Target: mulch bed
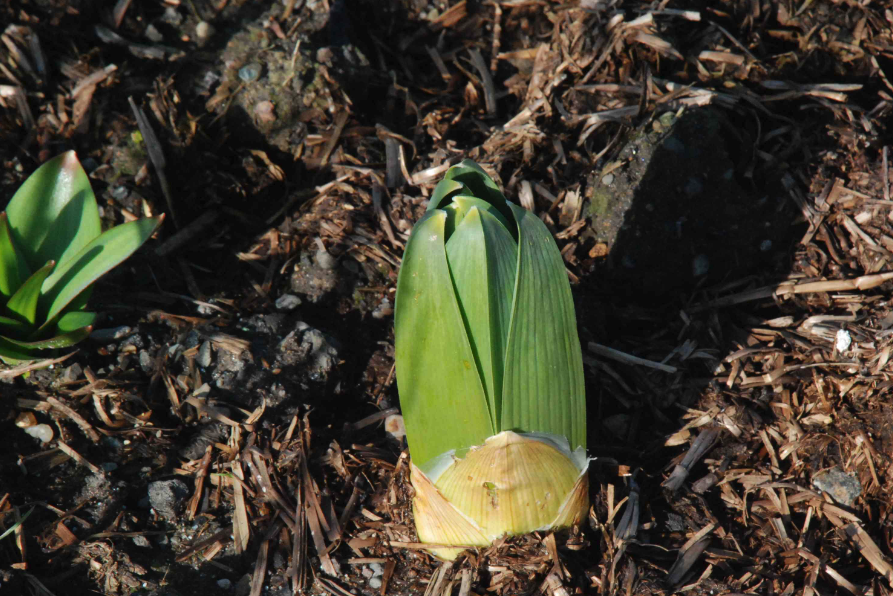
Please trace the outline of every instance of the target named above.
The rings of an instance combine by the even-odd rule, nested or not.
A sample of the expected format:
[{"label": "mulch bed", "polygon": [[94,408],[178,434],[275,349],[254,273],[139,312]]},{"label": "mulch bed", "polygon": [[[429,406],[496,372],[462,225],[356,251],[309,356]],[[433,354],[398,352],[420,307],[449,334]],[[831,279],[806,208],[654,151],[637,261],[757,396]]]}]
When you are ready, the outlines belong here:
[{"label": "mulch bed", "polygon": [[[887,125],[892,106],[893,12],[874,2],[678,2],[502,0],[482,3],[295,0],[258,7],[233,0],[139,3],[122,0],[109,10],[82,3],[16,1],[0,10],[0,124],[0,194],[7,198],[41,160],[74,147],[90,173],[106,219],[118,222],[164,211],[172,216],[150,245],[96,288],[95,299],[108,315],[103,335],[45,363],[1,370],[0,535],[0,586],[30,594],[231,591],[235,593],[426,594],[888,594],[893,588],[892,518],[893,438],[890,362],[893,351],[893,205]],[[465,156],[480,162],[516,201],[539,215],[555,233],[574,288],[590,393],[593,504],[588,519],[569,531],[510,538],[446,564],[427,554],[413,532],[407,452],[384,424],[399,406],[394,380],[392,314],[396,278],[407,236],[441,174]],[[631,165],[621,153],[631,131],[708,105],[740,127],[734,177],[775,203],[797,235],[772,266],[730,276],[716,263],[712,275],[668,294],[611,282],[619,265],[593,231],[592,188]],[[281,320],[300,319],[321,332],[296,345],[292,360],[279,355],[281,298],[295,293],[303,302]],[[140,504],[149,482],[180,478],[189,489],[172,518]],[[43,445],[23,432],[37,422],[51,424],[54,439]]]}]

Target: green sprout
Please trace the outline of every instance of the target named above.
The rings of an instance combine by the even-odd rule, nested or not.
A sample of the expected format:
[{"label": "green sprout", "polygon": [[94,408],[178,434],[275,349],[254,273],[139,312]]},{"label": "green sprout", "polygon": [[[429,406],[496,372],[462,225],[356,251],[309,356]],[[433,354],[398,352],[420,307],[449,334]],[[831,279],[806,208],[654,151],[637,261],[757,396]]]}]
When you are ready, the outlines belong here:
[{"label": "green sprout", "polygon": [[[427,212],[415,226],[407,245],[399,275],[395,307],[396,375],[410,452],[416,526],[422,543],[485,546],[500,536],[568,526],[585,513],[588,503],[585,395],[581,353],[570,286],[561,254],[545,224],[535,214],[507,201],[493,180],[474,161],[466,160],[450,168],[432,193]],[[435,554],[451,560],[463,549],[435,547]]]},{"label": "green sprout", "polygon": [[54,158],[41,166],[23,183],[0,216],[0,358],[8,364],[36,359],[43,350],[70,346],[86,338],[92,329],[96,314],[85,310],[93,283],[136,251],[157,229],[164,217],[145,218],[120,225],[103,232],[96,200],[87,176],[74,153],[70,151]]}]

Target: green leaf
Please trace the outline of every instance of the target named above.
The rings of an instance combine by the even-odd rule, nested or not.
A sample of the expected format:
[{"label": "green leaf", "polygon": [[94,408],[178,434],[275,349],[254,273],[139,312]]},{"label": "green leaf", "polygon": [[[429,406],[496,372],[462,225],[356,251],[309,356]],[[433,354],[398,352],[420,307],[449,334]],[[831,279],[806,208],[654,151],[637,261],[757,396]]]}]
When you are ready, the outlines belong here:
[{"label": "green leaf", "polygon": [[426,211],[429,212],[435,209],[441,208],[443,204],[448,203],[452,196],[465,188],[460,182],[451,180],[445,178],[436,185],[428,204]]},{"label": "green leaf", "polygon": [[519,229],[518,273],[505,367],[501,429],[551,433],[566,437],[573,449],[586,445],[586,408],[581,349],[576,324],[572,295],[563,260],[553,238],[543,222],[532,213],[518,206],[510,205]]},{"label": "green leaf", "polygon": [[446,213],[438,210],[427,213],[416,225],[408,241],[399,275],[395,306],[396,370],[401,405],[411,453],[417,466],[422,466],[433,458],[454,449],[462,449],[481,444],[494,432],[486,397],[454,292],[444,242]]},{"label": "green leaf", "polygon": [[36,359],[38,356],[30,351],[22,348],[6,337],[0,335],[0,357],[6,364],[13,365],[22,362]]},{"label": "green leaf", "polygon": [[61,266],[78,253],[101,233],[101,224],[95,198],[87,176],[72,150],[52,159],[37,169],[22,185],[14,195],[6,209],[13,240],[31,269],[35,270],[46,261],[54,260]]},{"label": "green leaf", "polygon": [[108,230],[87,245],[76,255],[64,264],[59,265],[50,277],[44,282],[41,300],[41,308],[47,313],[46,320],[51,321],[80,294],[100,277],[122,262],[141,246],[155,231],[162,221],[163,217],[158,218],[147,218],[125,223]]},{"label": "green leaf", "polygon": [[517,245],[500,219],[474,205],[468,212],[446,244],[447,257],[460,309],[478,369],[484,384],[492,420],[500,421],[505,348],[509,329],[517,259]]},{"label": "green leaf", "polygon": [[3,212],[0,216],[0,295],[6,298],[10,297],[21,286],[25,279],[30,276],[30,272],[21,254],[16,250],[9,230],[7,213]]},{"label": "green leaf", "polygon": [[55,326],[59,332],[64,333],[85,327],[91,326],[94,324],[97,314],[93,312],[79,311],[72,311],[66,313],[60,317]]},{"label": "green leaf", "polygon": [[40,291],[43,284],[55,266],[54,262],[50,261],[31,276],[25,282],[11,298],[6,302],[6,311],[18,316],[22,321],[32,325],[36,324],[37,309],[40,297]]},{"label": "green leaf", "polygon": [[3,316],[0,316],[0,334],[12,337],[24,337],[33,330],[34,327],[23,321]]},{"label": "green leaf", "polygon": [[510,223],[493,205],[475,197],[461,195],[459,196],[454,196],[449,204],[444,206],[443,209],[447,214],[447,220],[445,226],[446,236],[448,243],[456,227],[460,224],[471,208],[476,207],[482,211],[486,211],[493,216],[503,225],[506,230],[514,231],[515,227],[514,223]]},{"label": "green leaf", "polygon": [[476,197],[489,203],[498,209],[506,219],[511,220],[512,215],[505,197],[494,180],[475,162],[465,158],[458,164],[450,168],[444,176],[444,181],[449,180],[461,183],[467,189],[461,193]]},{"label": "green leaf", "polygon": [[87,326],[63,333],[55,335],[49,338],[32,341],[22,341],[7,337],[3,338],[9,343],[21,349],[31,351],[68,347],[81,341],[87,337],[92,330],[92,326]]}]

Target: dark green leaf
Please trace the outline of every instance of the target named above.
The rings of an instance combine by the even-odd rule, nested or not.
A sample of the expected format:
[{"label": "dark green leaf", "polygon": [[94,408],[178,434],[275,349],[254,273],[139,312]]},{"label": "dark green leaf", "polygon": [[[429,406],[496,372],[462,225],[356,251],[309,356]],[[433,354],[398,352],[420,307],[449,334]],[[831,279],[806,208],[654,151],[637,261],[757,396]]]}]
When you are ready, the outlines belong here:
[{"label": "dark green leaf", "polygon": [[9,230],[7,213],[3,212],[0,216],[0,295],[7,298],[17,291],[26,278],[30,276],[30,271],[21,254],[16,250]]},{"label": "dark green leaf", "polygon": [[7,301],[6,306],[7,314],[11,314],[15,317],[31,325],[35,325],[38,304],[40,296],[40,291],[43,284],[55,266],[55,262],[51,261],[30,276],[12,297]]},{"label": "dark green leaf", "polygon": [[415,464],[421,466],[433,458],[453,449],[461,449],[482,444],[494,431],[485,394],[454,292],[444,245],[445,212],[437,210],[430,212],[417,223],[408,242],[398,280],[395,309],[396,371],[401,403],[409,445]]},{"label": "dark green leaf", "polygon": [[61,333],[49,338],[31,341],[22,341],[7,337],[3,338],[9,343],[23,350],[32,351],[59,348],[68,347],[81,341],[87,337],[92,330],[92,326],[88,326]]},{"label": "dark green leaf", "polygon": [[58,266],[51,276],[44,282],[41,308],[47,313],[46,320],[51,321],[80,294],[103,275],[126,259],[150,237],[161,223],[162,218],[147,218],[122,224],[107,231],[84,247],[80,252],[64,264]]},{"label": "dark green leaf", "polygon": [[52,159],[37,169],[22,185],[6,207],[13,240],[32,271],[50,260],[54,260],[61,266],[101,234],[101,224],[94,195],[87,176],[72,150]]},{"label": "dark green leaf", "polygon": [[33,326],[23,321],[8,317],[0,316],[0,334],[11,337],[25,337],[33,330]]},{"label": "dark green leaf", "polygon": [[13,365],[25,361],[33,360],[38,358],[37,351],[31,351],[20,347],[4,336],[0,335],[0,360],[8,364]]},{"label": "dark green leaf", "polygon": [[452,196],[464,188],[462,184],[456,181],[445,179],[436,185],[428,204],[426,211],[429,212],[435,209],[441,208],[448,203]]},{"label": "dark green leaf", "polygon": [[573,301],[563,259],[549,231],[540,219],[525,209],[511,205],[519,231],[519,260],[514,305],[508,343],[504,381],[501,429],[551,433],[566,437],[573,449],[586,445],[586,409],[581,350],[577,331]]},{"label": "dark green leaf", "polygon": [[61,333],[65,333],[93,325],[97,316],[95,312],[77,311],[72,311],[66,313],[60,317],[56,324],[56,329]]}]

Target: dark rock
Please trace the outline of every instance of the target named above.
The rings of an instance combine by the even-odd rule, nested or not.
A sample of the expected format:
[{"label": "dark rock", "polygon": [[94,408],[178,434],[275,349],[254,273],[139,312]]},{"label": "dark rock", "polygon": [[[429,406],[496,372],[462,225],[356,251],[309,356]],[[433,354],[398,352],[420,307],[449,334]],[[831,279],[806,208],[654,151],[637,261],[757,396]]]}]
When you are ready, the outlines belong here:
[{"label": "dark rock", "polygon": [[172,479],[170,480],[158,481],[150,483],[148,489],[148,496],[150,505],[164,518],[170,521],[176,519],[183,503],[190,495],[190,491],[186,483],[179,479]]},{"label": "dark rock", "polygon": [[861,495],[862,487],[858,479],[835,466],[835,467],[820,472],[814,475],[812,482],[815,487],[831,496],[835,502],[848,507],[852,507],[856,499]]},{"label": "dark rock", "polygon": [[96,341],[103,342],[111,341],[121,339],[130,335],[134,330],[128,326],[117,326],[119,327],[100,329],[95,330],[90,334],[90,338]]},{"label": "dark rock", "polygon": [[98,524],[115,513],[120,501],[120,491],[112,490],[111,483],[104,475],[93,474],[85,478],[83,487],[76,498],[77,502],[89,501],[89,505],[83,509],[82,515],[92,523]]},{"label": "dark rock", "polygon": [[225,442],[228,435],[228,426],[222,423],[210,423],[200,427],[187,442],[185,446],[180,449],[179,453],[185,458],[192,460],[202,458],[208,445],[218,442]]},{"label": "dark rock", "polygon": [[290,333],[280,342],[276,361],[279,366],[290,366],[305,365],[308,376],[313,380],[322,380],[331,370],[338,361],[338,342],[329,336],[303,322],[299,322],[294,330]]},{"label": "dark rock", "polygon": [[770,177],[756,182],[744,176],[753,142],[746,137],[747,132],[731,123],[723,112],[713,108],[698,108],[685,111],[678,119],[672,112],[631,132],[610,167],[591,173],[586,190],[591,226],[582,236],[607,245],[609,253],[602,281],[652,296],[693,287],[698,281],[718,282],[730,276],[743,276],[759,265],[771,266],[786,246],[785,235],[790,233],[790,202],[779,183]]},{"label": "dark rock", "polygon": [[287,311],[291,311],[301,304],[301,299],[293,294],[282,294],[275,302],[276,309]]},{"label": "dark rock", "polygon": [[290,279],[290,288],[292,292],[304,295],[313,303],[319,302],[322,297],[336,289],[339,284],[339,276],[336,269],[327,269],[305,256],[301,258],[300,263],[296,265]]}]

